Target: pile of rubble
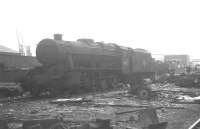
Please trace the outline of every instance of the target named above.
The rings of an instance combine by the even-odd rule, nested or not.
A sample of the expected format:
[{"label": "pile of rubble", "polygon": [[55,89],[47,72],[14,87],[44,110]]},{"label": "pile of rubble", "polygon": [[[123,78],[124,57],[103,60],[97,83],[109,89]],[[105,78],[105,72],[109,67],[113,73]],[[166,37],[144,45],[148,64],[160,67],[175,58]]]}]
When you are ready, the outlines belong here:
[{"label": "pile of rubble", "polygon": [[198,97],[193,96],[200,94],[200,91],[193,89],[180,88],[172,84],[153,84],[149,86],[157,93],[157,96],[148,100],[143,100],[139,99],[135,96],[128,94],[128,90],[112,91],[104,93],[92,94],[78,96],[74,96],[71,98],[66,97],[54,99],[45,99],[35,100],[27,99],[16,101],[9,102],[0,104],[0,123],[2,127],[4,126],[8,128],[25,129],[27,128],[32,129],[40,128],[43,129],[49,128],[78,129],[98,129],[102,128],[109,129],[113,128],[116,129],[128,129],[155,128],[155,126],[163,129],[167,127],[169,129],[187,128],[191,123],[199,117],[199,107],[189,106],[184,103],[180,103],[180,96],[189,95],[196,101]]}]

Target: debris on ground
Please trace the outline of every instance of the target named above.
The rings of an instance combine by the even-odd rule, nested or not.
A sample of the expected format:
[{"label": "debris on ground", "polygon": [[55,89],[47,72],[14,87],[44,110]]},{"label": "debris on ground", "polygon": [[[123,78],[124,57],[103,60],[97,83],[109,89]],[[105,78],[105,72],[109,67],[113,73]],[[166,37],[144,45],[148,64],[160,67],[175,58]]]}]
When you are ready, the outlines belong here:
[{"label": "debris on ground", "polygon": [[22,89],[20,86],[20,84],[16,83],[5,83],[7,82],[3,83],[1,81],[0,86],[0,98],[8,97],[12,97],[21,95],[23,90]]},{"label": "debris on ground", "polygon": [[65,103],[65,105],[69,104],[73,105],[76,104],[80,104],[92,102],[93,101],[85,98],[69,98],[71,99],[65,98],[61,98],[63,99],[58,99],[50,101],[50,103],[55,104],[64,105]]},{"label": "debris on ground", "polygon": [[[163,84],[156,83],[149,85],[158,95],[148,100],[142,100],[137,97],[133,95],[128,93],[127,89],[123,90],[124,89],[119,90],[93,94],[89,94],[78,96],[74,96],[70,98],[63,96],[58,98],[26,99],[19,99],[14,101],[10,100],[6,102],[0,102],[0,125],[1,121],[5,121],[10,122],[9,126],[11,127],[11,125],[19,128],[19,126],[26,127],[29,125],[33,128],[39,128],[39,123],[42,129],[44,127],[44,123],[49,120],[56,127],[64,126],[69,127],[76,127],[89,128],[87,127],[93,128],[97,126],[103,128],[105,127],[99,125],[98,121],[103,121],[111,126],[105,126],[109,128],[120,129],[131,129],[135,128],[139,129],[143,127],[150,128],[156,127],[165,128],[167,124],[167,129],[187,129],[190,125],[193,122],[200,117],[199,108],[200,106],[198,105],[200,90],[194,89],[181,88],[169,83]],[[193,101],[196,103],[179,103],[182,101]],[[30,124],[33,119],[37,124]]]}]

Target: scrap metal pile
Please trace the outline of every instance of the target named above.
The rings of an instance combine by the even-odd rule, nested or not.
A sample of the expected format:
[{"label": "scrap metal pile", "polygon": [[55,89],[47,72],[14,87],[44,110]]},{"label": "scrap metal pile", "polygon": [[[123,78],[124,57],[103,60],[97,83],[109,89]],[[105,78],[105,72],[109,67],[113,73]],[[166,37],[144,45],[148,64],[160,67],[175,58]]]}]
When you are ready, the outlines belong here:
[{"label": "scrap metal pile", "polygon": [[160,78],[160,80],[159,81],[163,83],[163,82],[174,83],[178,86],[191,88],[194,87],[199,88],[200,86],[200,73],[192,73],[190,74],[174,75],[170,75]]},{"label": "scrap metal pile", "polygon": [[196,95],[200,94],[200,91],[177,87],[175,85],[169,84],[162,85],[160,84],[151,84],[150,86],[155,92],[160,93],[156,96],[148,100],[142,100],[131,94],[129,94],[127,90],[123,90],[111,91],[102,93],[94,94],[87,94],[79,96],[74,96],[71,98],[65,97],[52,99],[52,98],[45,99],[35,100],[29,98],[22,100],[17,100],[5,102],[1,102],[0,107],[0,127],[4,127],[3,129],[63,129],[101,129],[99,128],[108,129],[128,129],[157,128],[164,129],[167,125],[167,129],[177,129],[182,128],[186,129],[189,125],[199,117],[199,109],[198,105],[188,106],[192,104],[186,104],[178,103],[179,97],[182,95]]}]

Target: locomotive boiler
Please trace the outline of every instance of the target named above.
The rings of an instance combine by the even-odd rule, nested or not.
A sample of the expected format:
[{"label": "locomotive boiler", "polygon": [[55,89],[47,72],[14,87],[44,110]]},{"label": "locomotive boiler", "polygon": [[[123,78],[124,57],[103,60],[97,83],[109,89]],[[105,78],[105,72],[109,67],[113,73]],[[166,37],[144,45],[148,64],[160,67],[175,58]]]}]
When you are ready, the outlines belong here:
[{"label": "locomotive boiler", "polygon": [[109,89],[114,88],[120,83],[134,85],[141,83],[144,78],[148,77],[152,77],[154,72],[152,67],[153,61],[150,53],[145,50],[141,49],[132,49],[127,47],[123,47],[116,44],[110,43],[96,42],[91,39],[79,39],[76,41],[66,41],[62,40],[62,35],[56,34],[58,35],[54,35],[54,39],[44,39],[37,44],[36,53],[37,60],[43,65],[34,69],[29,72],[26,77],[23,81],[22,86],[25,91],[29,91],[32,95],[37,96],[42,93],[47,92],[52,95],[56,95],[64,93],[72,94],[93,91],[105,90]]}]

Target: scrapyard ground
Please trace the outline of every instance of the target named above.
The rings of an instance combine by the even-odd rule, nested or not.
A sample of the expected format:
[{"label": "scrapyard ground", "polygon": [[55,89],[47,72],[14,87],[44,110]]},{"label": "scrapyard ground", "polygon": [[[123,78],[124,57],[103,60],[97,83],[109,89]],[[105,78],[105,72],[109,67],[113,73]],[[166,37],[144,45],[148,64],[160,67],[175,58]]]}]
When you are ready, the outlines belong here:
[{"label": "scrapyard ground", "polygon": [[[56,118],[61,118],[65,121],[89,121],[93,119],[112,119],[111,124],[117,128],[126,128],[130,127],[134,128],[139,128],[130,118],[134,116],[136,112],[150,107],[155,108],[160,122],[168,122],[168,126],[167,129],[186,129],[196,120],[200,117],[200,106],[191,102],[181,103],[176,99],[185,94],[196,96],[200,95],[200,90],[192,89],[180,88],[172,84],[167,84],[163,85],[159,84],[154,84],[150,86],[158,95],[150,100],[141,100],[131,95],[127,94],[127,90],[120,90],[101,93],[96,94],[92,94],[82,95],[81,98],[84,98],[83,101],[76,101],[82,103],[72,103],[63,103],[66,102],[62,100],[50,99],[46,99],[34,100],[28,99],[5,102],[0,103],[0,120],[11,118],[17,120],[41,119]],[[80,96],[75,96],[76,98],[80,98]],[[116,127],[117,121],[118,123]]]}]

